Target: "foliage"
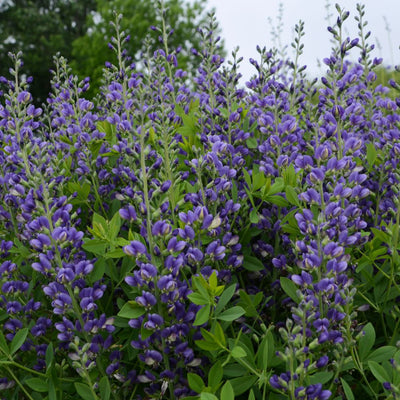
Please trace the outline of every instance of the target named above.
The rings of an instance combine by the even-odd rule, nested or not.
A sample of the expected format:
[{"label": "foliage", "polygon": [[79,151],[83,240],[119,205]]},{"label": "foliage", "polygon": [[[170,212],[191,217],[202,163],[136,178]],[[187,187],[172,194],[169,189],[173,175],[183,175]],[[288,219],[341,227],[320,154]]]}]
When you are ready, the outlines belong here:
[{"label": "foliage", "polygon": [[[164,3],[159,1],[161,48],[154,52],[149,41],[141,60],[146,69],[137,68],[123,49],[127,34],[120,28],[121,17],[116,15],[112,45],[117,61],[103,71],[103,91],[93,100],[87,100],[88,80],[78,81],[63,57],[56,57],[50,97],[42,109],[34,106],[27,79],[23,76],[21,54],[12,55],[11,78],[0,78],[4,92],[0,112],[0,391],[9,400],[130,399],[152,398],[217,400],[244,399],[248,400],[396,399],[400,398],[400,281],[400,201],[400,101],[385,85],[375,86],[379,64],[365,32],[364,6],[357,5],[358,39],[342,37],[348,13],[337,6],[337,23],[329,28],[334,43],[330,56],[324,60],[327,70],[315,105],[316,83],[305,80],[305,67],[298,64],[302,49],[303,23],[296,25],[295,61],[284,62],[277,51],[258,47],[259,60],[251,60],[256,72],[244,88],[238,87],[240,61],[235,50],[227,66],[218,51],[217,25],[214,16],[200,33],[199,68],[192,80],[177,64],[177,50],[171,45],[164,19]],[[347,54],[360,50],[359,64],[348,62]],[[400,85],[394,80],[387,82],[398,94]]]},{"label": "foliage", "polygon": [[[113,18],[113,11],[123,14],[124,18],[121,22],[121,30],[125,31],[131,39],[123,46],[134,62],[140,62],[142,53],[146,48],[144,39],[150,34],[152,26],[163,26],[157,11],[157,0],[97,0],[96,14],[90,15],[86,34],[74,41],[73,46],[73,61],[71,65],[73,69],[80,77],[91,76],[92,80],[92,93],[96,93],[101,84],[101,80],[105,63],[109,61],[112,54],[107,47],[106,39],[114,35],[113,27],[109,23]],[[164,23],[173,28],[173,32],[169,41],[172,48],[181,48],[178,57],[180,67],[189,72],[198,67],[198,60],[191,52],[192,48],[199,49],[200,39],[196,32],[199,26],[206,24],[207,16],[205,12],[206,0],[198,0],[189,3],[182,0],[166,0],[165,7]],[[159,37],[161,32],[156,32],[151,35],[153,40],[152,52],[160,47]],[[172,33],[172,29],[168,28],[168,36]]]},{"label": "foliage", "polygon": [[67,58],[71,58],[72,45],[73,41],[85,33],[86,19],[95,6],[95,0],[71,0],[67,2],[63,0],[38,0],[34,1],[24,0],[0,2],[0,75],[7,75],[9,66],[8,52],[22,51],[24,55],[24,73],[30,76],[34,76],[34,80],[30,87],[31,91],[37,102],[45,101],[50,90],[50,74],[49,70],[52,66],[52,56],[58,52]]}]

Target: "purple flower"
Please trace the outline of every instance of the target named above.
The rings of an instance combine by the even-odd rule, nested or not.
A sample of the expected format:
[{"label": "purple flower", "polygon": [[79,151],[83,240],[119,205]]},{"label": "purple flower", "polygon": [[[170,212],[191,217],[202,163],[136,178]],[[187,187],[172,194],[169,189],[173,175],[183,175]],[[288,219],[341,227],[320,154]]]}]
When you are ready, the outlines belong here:
[{"label": "purple flower", "polygon": [[143,254],[146,254],[146,248],[144,244],[138,241],[134,240],[128,245],[123,247],[123,251],[127,254],[131,256],[137,257]]}]

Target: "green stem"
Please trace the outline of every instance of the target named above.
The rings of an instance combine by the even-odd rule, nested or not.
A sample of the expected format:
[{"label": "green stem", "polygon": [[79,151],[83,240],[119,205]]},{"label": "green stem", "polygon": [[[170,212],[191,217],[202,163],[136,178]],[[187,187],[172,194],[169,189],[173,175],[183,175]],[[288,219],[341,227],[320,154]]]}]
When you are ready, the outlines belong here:
[{"label": "green stem", "polygon": [[19,386],[26,396],[26,398],[30,400],[34,400],[33,397],[31,397],[29,393],[24,387],[21,382],[20,382],[16,376],[12,371],[10,368],[6,367],[6,369],[8,372],[10,374],[17,384]]}]

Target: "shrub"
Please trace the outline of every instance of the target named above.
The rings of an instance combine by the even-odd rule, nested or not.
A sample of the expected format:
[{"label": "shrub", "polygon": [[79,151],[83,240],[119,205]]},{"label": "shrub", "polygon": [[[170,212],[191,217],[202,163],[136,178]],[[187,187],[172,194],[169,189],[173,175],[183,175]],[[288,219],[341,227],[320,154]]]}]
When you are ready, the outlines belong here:
[{"label": "shrub", "polygon": [[[168,47],[168,27],[158,27],[162,46],[156,53],[144,55],[142,70],[130,63],[122,47],[127,38],[119,28],[120,16],[114,23],[116,34],[110,45],[117,53],[118,65],[106,64],[102,94],[91,100],[84,98],[90,82],[72,77],[65,58],[56,57],[51,94],[42,109],[33,106],[28,81],[21,74],[21,54],[13,55],[12,79],[1,78],[5,91],[0,112],[0,279],[0,353],[1,389],[5,399],[73,399],[135,399],[176,398],[225,399],[310,399],[399,398],[400,383],[399,320],[399,165],[400,143],[398,99],[392,100],[385,86],[374,87],[375,71],[383,60],[372,58],[365,27],[363,6],[357,6],[360,39],[343,38],[343,24],[350,14],[338,8],[337,25],[328,28],[335,42],[315,105],[316,81],[309,82],[298,62],[278,59],[276,50],[257,49],[260,61],[250,60],[257,71],[243,89],[238,85],[240,60],[235,51],[227,67],[218,53],[215,19],[201,32],[203,47],[195,51],[202,63],[193,82],[177,65],[175,52]],[[303,23],[296,26],[296,61],[302,50]],[[360,48],[359,63],[349,63],[346,55],[354,48]]]}]

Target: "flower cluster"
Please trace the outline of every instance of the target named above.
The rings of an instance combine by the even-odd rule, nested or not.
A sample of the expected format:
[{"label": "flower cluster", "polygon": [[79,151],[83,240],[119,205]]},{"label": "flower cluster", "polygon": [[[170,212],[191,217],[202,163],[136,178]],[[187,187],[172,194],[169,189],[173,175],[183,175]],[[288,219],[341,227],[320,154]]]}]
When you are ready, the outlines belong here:
[{"label": "flower cluster", "polygon": [[[302,51],[303,24],[296,25],[295,60],[282,59],[284,52],[257,47],[260,60],[250,59],[257,73],[240,88],[240,62],[236,49],[227,65],[220,53],[220,38],[214,36],[217,25],[212,15],[209,26],[199,31],[203,47],[192,51],[202,62],[193,78],[176,63],[180,49],[168,48],[173,29],[164,23],[154,28],[161,48],[152,54],[151,38],[146,40],[142,63],[135,65],[123,47],[130,35],[120,30],[121,15],[113,23],[116,32],[109,45],[118,62],[105,64],[103,88],[95,99],[85,98],[90,79],[78,80],[63,57],[55,57],[52,85],[46,104],[36,107],[29,92],[30,79],[21,74],[22,54],[12,55],[11,79],[0,78],[3,90],[0,101],[0,394],[38,400],[45,391],[52,397],[93,399],[198,398],[284,398],[301,400],[363,397],[399,398],[399,298],[400,182],[399,161],[400,147],[398,83],[391,79],[388,87],[375,83],[382,60],[372,57],[373,46],[368,44],[363,6],[357,6],[360,39],[343,38],[343,25],[349,14],[338,7],[339,18],[330,29],[334,44],[330,57],[323,60],[328,72],[320,81],[309,81],[298,61]],[[347,60],[348,53],[361,49],[357,64]],[[161,17],[166,13],[160,0]]]}]

